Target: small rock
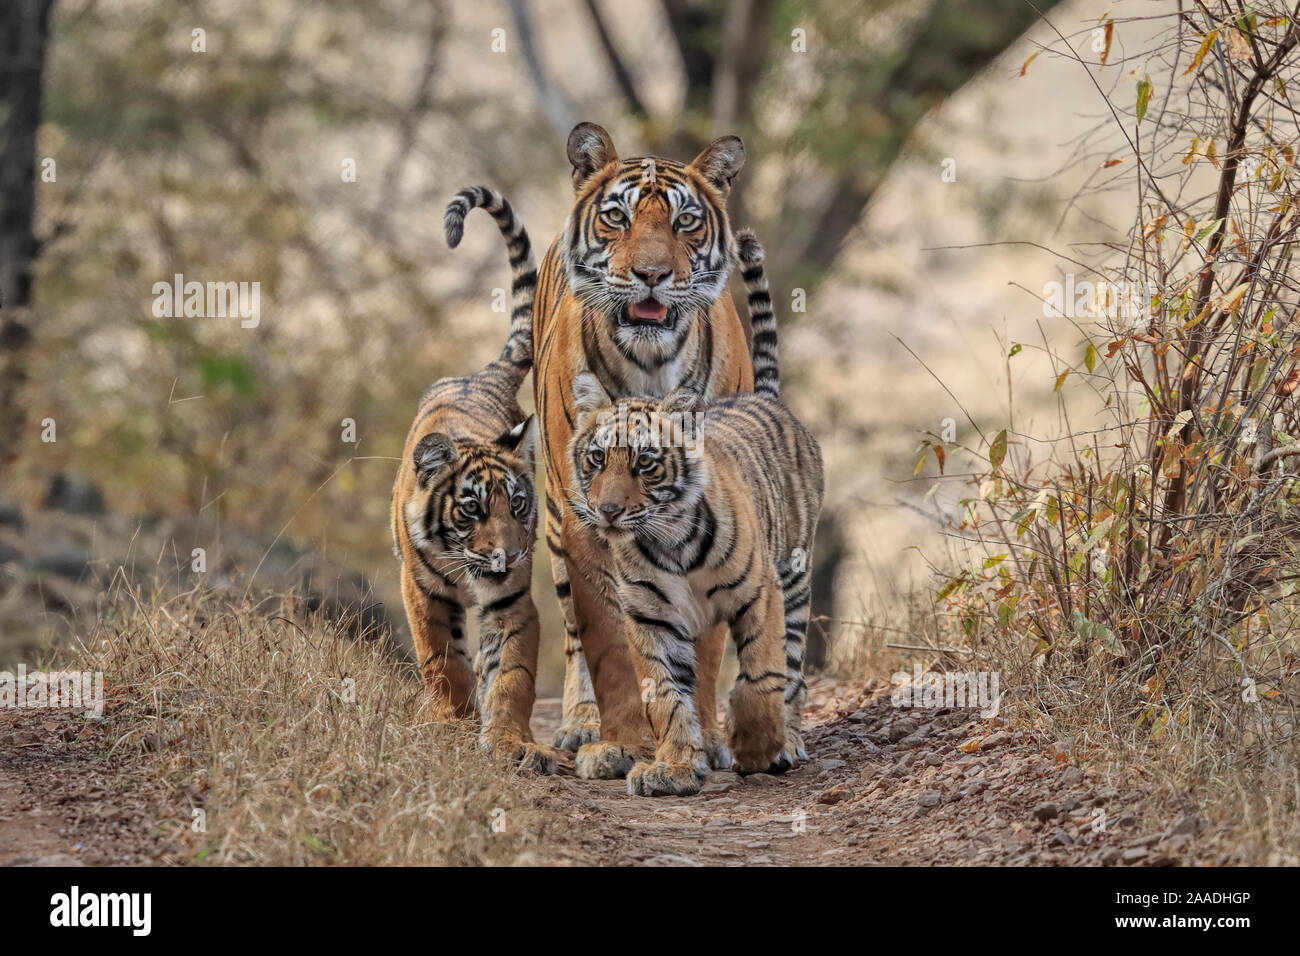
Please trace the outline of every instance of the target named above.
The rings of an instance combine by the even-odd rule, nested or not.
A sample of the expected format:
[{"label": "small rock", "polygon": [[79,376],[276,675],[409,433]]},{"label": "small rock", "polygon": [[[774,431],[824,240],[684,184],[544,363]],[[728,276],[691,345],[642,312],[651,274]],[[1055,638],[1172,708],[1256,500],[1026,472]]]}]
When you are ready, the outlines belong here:
[{"label": "small rock", "polygon": [[1059,810],[1055,804],[1048,802],[1044,802],[1035,806],[1032,812],[1034,817],[1041,822],[1046,822],[1058,816]]},{"label": "small rock", "polygon": [[1010,734],[1004,731],[998,731],[982,739],[980,746],[980,750],[987,751],[1011,742],[1012,738]]},{"label": "small rock", "polygon": [[42,507],[74,513],[92,515],[103,514],[106,510],[105,502],[99,487],[91,480],[85,477],[66,473],[57,473],[48,482]]},{"label": "small rock", "polygon": [[943,762],[943,758],[937,753],[932,751],[926,753],[923,758],[925,763],[931,766],[940,766]]},{"label": "small rock", "polygon": [[1126,863],[1134,863],[1145,859],[1148,855],[1148,850],[1144,847],[1131,847],[1123,851],[1121,859]]},{"label": "small rock", "polygon": [[820,804],[837,804],[848,798],[852,795],[852,791],[847,787],[842,784],[838,784],[821,792],[816,798],[816,802]]},{"label": "small rock", "polygon": [[817,761],[813,766],[814,772],[823,773],[835,770],[843,767],[847,765],[846,760],[832,758],[828,758]]},{"label": "small rock", "polygon": [[748,862],[753,865],[766,865],[772,863],[771,856],[765,855],[760,855],[753,858]]},{"label": "small rock", "polygon": [[774,785],[779,781],[773,776],[766,773],[747,774],[741,778],[746,786],[770,786]]},{"label": "small rock", "polygon": [[942,792],[935,790],[923,792],[918,799],[918,803],[921,807],[930,808],[938,805],[942,799]]},{"label": "small rock", "polygon": [[764,841],[756,841],[745,844],[747,849],[762,849],[770,847],[770,842]]},{"label": "small rock", "polygon": [[1065,846],[1071,846],[1074,842],[1073,838],[1063,829],[1057,827],[1053,832],[1052,837],[1050,842],[1054,845]]},{"label": "small rock", "polygon": [[1194,814],[1187,814],[1180,818],[1175,825],[1173,829],[1173,834],[1178,835],[1188,835],[1196,833],[1199,830],[1200,824],[1199,818]]},{"label": "small rock", "polygon": [[1084,773],[1079,767],[1068,767],[1062,773],[1060,777],[1062,783],[1066,786],[1076,786],[1082,783],[1084,779]]}]

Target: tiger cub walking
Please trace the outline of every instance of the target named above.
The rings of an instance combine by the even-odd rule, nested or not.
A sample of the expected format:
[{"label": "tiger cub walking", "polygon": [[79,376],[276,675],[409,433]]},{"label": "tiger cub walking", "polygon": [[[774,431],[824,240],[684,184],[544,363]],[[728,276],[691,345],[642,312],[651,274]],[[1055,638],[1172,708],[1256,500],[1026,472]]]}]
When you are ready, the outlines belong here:
[{"label": "tiger cub walking", "polygon": [[678,388],[661,400],[623,399],[616,407],[594,375],[583,371],[573,381],[578,420],[569,450],[576,491],[573,508],[580,519],[611,545],[626,635],[656,746],[653,762],[639,761],[628,774],[628,793],[647,796],[697,793],[710,766],[693,693],[696,681],[717,681],[716,673],[698,673],[696,644],[717,623],[728,623],[737,651],[740,670],[731,694],[727,732],[734,768],[742,773],[785,770],[806,757],[800,729],[806,694],[802,666],[811,586],[809,560],[823,495],[823,468],[818,442],[780,400],[775,325],[762,264],[763,250],[751,233],[741,232],[738,239],[754,330],[755,392],[727,395],[705,408],[696,392]]},{"label": "tiger cub walking", "polygon": [[[532,302],[537,275],[528,235],[501,194],[484,186],[461,191],[447,206],[444,223],[448,246],[458,246],[469,209],[481,207],[491,214],[506,241],[512,272],[512,315],[508,339],[498,358],[474,375],[440,380],[426,389],[407,437],[390,507],[394,548],[401,566],[401,591],[422,675],[433,694],[435,713],[440,719],[469,717],[477,711],[481,723],[480,744],[486,750],[507,755],[540,772],[555,772],[555,751],[533,744],[529,723],[534,702],[539,633],[538,615],[531,596],[532,559],[538,519],[534,481],[535,417],[523,415],[515,397],[532,361]],[[481,647],[472,666],[466,646],[465,617],[470,608],[477,608]]]}]

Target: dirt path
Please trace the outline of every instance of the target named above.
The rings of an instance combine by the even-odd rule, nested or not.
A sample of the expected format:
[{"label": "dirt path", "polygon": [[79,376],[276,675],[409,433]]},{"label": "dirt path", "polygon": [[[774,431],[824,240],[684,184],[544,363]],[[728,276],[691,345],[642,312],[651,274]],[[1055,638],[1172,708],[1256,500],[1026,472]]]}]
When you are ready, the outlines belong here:
[{"label": "dirt path", "polygon": [[179,861],[174,851],[168,849],[156,810],[158,786],[125,772],[110,750],[109,743],[80,717],[63,712],[16,710],[0,710],[0,866],[61,866],[165,864]]},{"label": "dirt path", "polygon": [[[974,711],[898,708],[891,705],[887,685],[852,683],[820,678],[811,681],[806,737],[811,760],[785,776],[712,774],[701,794],[687,798],[631,798],[622,781],[584,781],[573,776],[571,761],[556,778],[521,778],[521,786],[547,818],[563,822],[537,843],[527,862],[608,865],[1179,865],[1228,863],[1223,835],[1208,827],[1188,807],[1171,816],[1153,810],[1138,794],[1107,789],[1074,764],[1069,748],[1034,731],[980,718]],[[169,864],[188,858],[176,841],[176,820],[164,820],[156,809],[167,802],[156,784],[131,773],[113,755],[112,741],[75,717],[26,711],[0,711],[0,865]],[[559,701],[545,699],[537,704],[533,723],[538,739],[548,739],[559,720]]]},{"label": "dirt path", "polygon": [[[1071,762],[1068,748],[1031,731],[981,719],[974,711],[895,708],[886,687],[815,679],[810,685],[808,763],[783,776],[712,773],[702,793],[690,798],[645,799],[626,796],[623,781],[584,781],[567,774],[544,783],[546,806],[570,820],[576,846],[560,855],[577,863],[663,865],[1184,865],[1228,862],[1194,813],[1163,821],[1143,812],[1138,796],[1101,788]],[[540,701],[533,720],[539,739],[548,739],[559,718],[558,701]]]}]

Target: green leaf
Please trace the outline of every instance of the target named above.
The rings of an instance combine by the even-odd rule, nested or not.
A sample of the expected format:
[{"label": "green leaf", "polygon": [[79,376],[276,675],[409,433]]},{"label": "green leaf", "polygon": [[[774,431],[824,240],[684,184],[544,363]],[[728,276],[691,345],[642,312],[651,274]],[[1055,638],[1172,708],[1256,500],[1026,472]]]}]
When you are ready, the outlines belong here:
[{"label": "green leaf", "polygon": [[1140,123],[1145,116],[1153,89],[1149,74],[1148,74],[1138,83],[1136,109],[1137,119]]},{"label": "green leaf", "polygon": [[953,577],[936,595],[936,603],[941,602],[955,593],[967,583],[964,576]]},{"label": "green leaf", "polygon": [[204,389],[229,385],[239,398],[251,398],[257,391],[255,371],[244,356],[236,354],[210,354],[199,358],[197,364]]},{"label": "green leaf", "polygon": [[989,456],[990,462],[995,469],[1000,468],[1005,459],[1007,447],[1007,437],[1006,430],[1004,429],[998,433],[990,447]]},{"label": "green leaf", "polygon": [[1008,358],[1013,357],[1019,353],[1022,349],[1022,345],[1019,343],[1014,343],[1008,353]]},{"label": "green leaf", "polygon": [[1071,370],[1068,366],[1066,369],[1059,374],[1055,381],[1053,392],[1059,392],[1063,386]]},{"label": "green leaf", "polygon": [[1220,227],[1224,220],[1222,219],[1216,219],[1205,226],[1196,233],[1195,240],[1197,243],[1201,243]]},{"label": "green leaf", "polygon": [[1098,354],[1097,350],[1093,344],[1089,343],[1085,350],[1084,361],[1085,365],[1090,373],[1094,371],[1098,358]]}]

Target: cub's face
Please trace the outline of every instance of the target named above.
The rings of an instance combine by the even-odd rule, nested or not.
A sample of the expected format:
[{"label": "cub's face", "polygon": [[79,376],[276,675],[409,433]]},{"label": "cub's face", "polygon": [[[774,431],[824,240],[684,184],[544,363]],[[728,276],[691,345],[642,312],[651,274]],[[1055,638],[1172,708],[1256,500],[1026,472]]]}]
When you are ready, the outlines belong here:
[{"label": "cub's face", "polygon": [[455,442],[439,432],[423,436],[412,453],[415,472],[414,490],[404,507],[411,541],[428,559],[451,563],[470,580],[500,581],[533,551],[537,518],[536,498],[533,481],[536,422],[532,416],[491,443]]},{"label": "cub's face", "polygon": [[655,537],[656,531],[667,533],[673,516],[685,511],[701,494],[706,475],[704,459],[691,453],[691,442],[680,440],[682,416],[693,416],[699,407],[698,396],[686,390],[675,391],[660,402],[642,399],[622,399],[616,407],[593,374],[584,371],[573,382],[578,420],[569,448],[574,490],[570,503],[580,521],[607,537],[643,532]]},{"label": "cub's face", "polygon": [[744,144],[735,136],[718,139],[687,165],[660,158],[619,159],[606,131],[586,122],[570,133],[568,148],[578,200],[565,230],[565,256],[571,288],[583,302],[605,314],[620,343],[650,346],[673,341],[696,313],[709,308],[722,292],[736,260],[735,244],[724,208],[732,180],[744,163]]}]

